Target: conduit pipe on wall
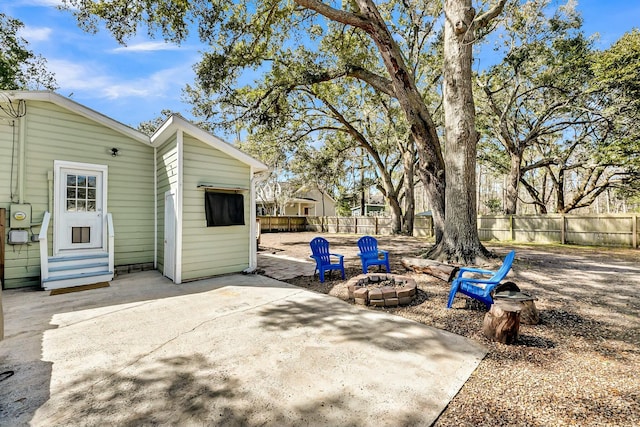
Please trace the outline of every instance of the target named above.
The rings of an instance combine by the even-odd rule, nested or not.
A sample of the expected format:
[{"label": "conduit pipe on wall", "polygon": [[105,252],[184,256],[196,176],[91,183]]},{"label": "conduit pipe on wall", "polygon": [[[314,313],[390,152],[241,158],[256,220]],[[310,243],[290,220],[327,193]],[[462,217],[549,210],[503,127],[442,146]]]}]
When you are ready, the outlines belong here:
[{"label": "conduit pipe on wall", "polygon": [[19,148],[18,181],[19,204],[24,203],[24,191],[25,169],[25,165],[26,149],[25,145],[26,135],[25,137],[26,129],[26,116],[23,116],[18,119],[20,124],[19,133]]}]

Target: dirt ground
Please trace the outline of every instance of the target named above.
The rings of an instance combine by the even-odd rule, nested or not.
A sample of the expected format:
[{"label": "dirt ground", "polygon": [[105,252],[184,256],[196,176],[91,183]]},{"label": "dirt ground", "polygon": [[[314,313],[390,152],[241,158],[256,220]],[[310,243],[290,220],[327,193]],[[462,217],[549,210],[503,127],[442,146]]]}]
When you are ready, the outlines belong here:
[{"label": "dirt ground", "polygon": [[[395,308],[369,308],[385,311],[474,339],[487,347],[490,352],[437,421],[435,426],[640,426],[640,305],[637,297],[640,286],[640,250],[561,245],[509,244],[488,242],[484,245],[499,257],[515,248],[516,258],[507,280],[516,282],[521,289],[537,297],[536,306],[540,312],[541,322],[537,325],[521,325],[519,339],[515,345],[505,345],[488,341],[481,332],[485,308],[458,295],[451,310],[446,310],[446,301],[450,287],[445,281],[424,274],[409,273],[418,283],[419,295],[410,306]],[[307,260],[310,253],[308,242],[318,233],[266,233],[261,236],[260,250]],[[389,250],[392,272],[405,274],[406,270],[399,261],[403,256],[413,257],[430,245],[427,240],[401,236],[378,236],[379,248]],[[361,273],[355,235],[325,234],[331,245],[331,252],[344,254],[347,279]],[[318,278],[301,276],[287,281],[293,284],[348,300],[345,282],[335,273],[322,285]],[[500,257],[485,267],[494,268],[501,264]]]}]

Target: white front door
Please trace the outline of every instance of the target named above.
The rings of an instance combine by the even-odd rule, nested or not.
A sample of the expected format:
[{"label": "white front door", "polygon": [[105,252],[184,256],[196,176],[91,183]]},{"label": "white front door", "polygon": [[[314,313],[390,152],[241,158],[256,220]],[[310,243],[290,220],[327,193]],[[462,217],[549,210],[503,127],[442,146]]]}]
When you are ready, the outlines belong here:
[{"label": "white front door", "polygon": [[168,191],[165,194],[165,205],[164,228],[164,267],[163,275],[173,280],[175,279],[176,255],[176,196],[174,192]]},{"label": "white front door", "polygon": [[96,250],[106,250],[104,233],[105,229],[104,220],[105,221],[107,166],[55,161],[55,190],[54,245],[55,254],[70,253],[78,251]]}]

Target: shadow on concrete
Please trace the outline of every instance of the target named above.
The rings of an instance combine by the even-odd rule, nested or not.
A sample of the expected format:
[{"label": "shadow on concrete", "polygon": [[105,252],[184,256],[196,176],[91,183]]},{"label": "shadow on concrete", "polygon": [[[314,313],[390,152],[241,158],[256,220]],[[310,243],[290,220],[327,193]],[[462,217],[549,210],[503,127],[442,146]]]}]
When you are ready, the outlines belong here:
[{"label": "shadow on concrete", "polygon": [[[360,309],[340,300],[336,300],[328,304],[327,298],[309,298],[303,301],[295,300],[285,300],[260,310],[259,314],[262,318],[261,324],[266,330],[285,331],[303,326],[313,328],[318,333],[333,337],[337,340],[336,344],[351,342],[359,342],[393,352],[415,352],[425,354],[434,359],[448,359],[453,354],[477,354],[480,345],[471,345],[470,341],[457,335],[423,325],[399,316],[390,316],[386,313],[378,312],[363,308]],[[361,310],[357,317],[353,316],[354,310]]]},{"label": "shadow on concrete", "polygon": [[[252,392],[252,385],[233,375],[226,375],[221,366],[217,366],[201,354],[194,353],[189,356],[156,360],[152,363],[144,363],[134,375],[125,370],[119,372],[97,371],[83,377],[68,386],[64,396],[66,404],[64,408],[43,407],[36,417],[36,425],[39,419],[55,420],[57,425],[114,425],[125,426],[160,425],[193,426],[198,425],[241,426],[266,426],[334,425],[365,426],[369,424],[350,413],[351,405],[360,399],[345,400],[342,396],[329,394],[294,407],[283,405],[280,401],[267,399]],[[407,409],[402,407],[398,414],[398,425],[420,425],[423,419],[419,416],[420,408]]]},{"label": "shadow on concrete", "polygon": [[50,399],[49,394],[52,370],[52,362],[42,360],[43,339],[46,331],[60,327],[55,320],[60,314],[103,308],[105,313],[112,313],[134,304],[144,304],[156,300],[208,292],[212,290],[244,283],[259,287],[292,288],[289,284],[254,275],[228,275],[176,285],[156,271],[146,271],[121,276],[112,281],[109,287],[52,296],[48,292],[33,288],[3,290],[3,304],[5,319],[5,338],[0,344],[0,372],[12,370],[15,374],[0,383],[0,425],[15,425],[16,420],[23,420],[17,424],[22,424],[31,418],[39,407]]}]

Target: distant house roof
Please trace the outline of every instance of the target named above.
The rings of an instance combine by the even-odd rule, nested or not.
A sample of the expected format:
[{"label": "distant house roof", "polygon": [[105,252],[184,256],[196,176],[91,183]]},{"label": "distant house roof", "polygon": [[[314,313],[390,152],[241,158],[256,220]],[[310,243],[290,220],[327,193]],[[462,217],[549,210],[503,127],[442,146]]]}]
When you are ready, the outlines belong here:
[{"label": "distant house roof", "polygon": [[[385,205],[383,204],[377,204],[369,203],[365,203],[365,207],[370,208],[385,208]],[[359,205],[351,208],[352,211],[361,209],[361,206]]]},{"label": "distant house roof", "polygon": [[[302,198],[294,197],[287,200],[288,205],[289,204],[296,203],[320,203],[316,200],[311,198]],[[257,203],[262,204],[267,204],[274,203],[274,200],[270,199],[272,200],[257,200]]]}]

